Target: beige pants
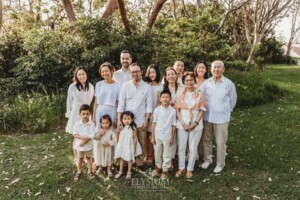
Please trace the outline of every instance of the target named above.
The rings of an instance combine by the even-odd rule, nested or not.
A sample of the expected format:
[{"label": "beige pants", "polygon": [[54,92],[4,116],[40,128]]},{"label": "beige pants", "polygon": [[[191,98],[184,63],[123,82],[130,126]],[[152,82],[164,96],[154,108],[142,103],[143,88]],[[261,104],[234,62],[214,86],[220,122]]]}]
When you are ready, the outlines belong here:
[{"label": "beige pants", "polygon": [[228,137],[228,130],[229,122],[227,122],[223,124],[219,124],[209,123],[208,121],[204,121],[203,145],[204,161],[208,163],[212,163],[212,150],[213,136],[215,139],[217,151],[216,149],[217,158],[216,161],[217,161],[217,165],[221,166],[225,166],[226,149],[226,145]]},{"label": "beige pants", "polygon": [[142,154],[138,157],[140,157],[141,161],[145,161],[144,160],[146,156],[147,149],[145,148],[147,148],[146,144],[147,136],[147,131],[142,129],[143,128],[138,128],[137,130],[137,134],[138,140],[140,144],[142,149]]},{"label": "beige pants", "polygon": [[168,169],[170,166],[171,159],[172,153],[172,147],[170,144],[170,140],[164,140],[156,139],[156,144],[154,145],[155,159],[155,164],[159,169],[163,168],[163,171],[168,171]]}]

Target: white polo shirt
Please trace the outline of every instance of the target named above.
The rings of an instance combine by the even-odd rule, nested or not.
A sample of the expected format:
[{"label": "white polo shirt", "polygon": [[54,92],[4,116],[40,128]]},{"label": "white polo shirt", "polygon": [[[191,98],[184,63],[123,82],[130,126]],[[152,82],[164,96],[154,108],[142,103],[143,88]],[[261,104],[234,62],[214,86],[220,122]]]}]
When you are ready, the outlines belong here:
[{"label": "white polo shirt", "polygon": [[169,140],[171,139],[172,131],[172,126],[176,126],[176,110],[171,106],[170,105],[166,108],[161,105],[156,108],[155,109],[153,115],[153,122],[156,122],[155,133],[155,137],[158,139],[165,141],[165,140]]},{"label": "white polo shirt", "polygon": [[131,111],[134,115],[134,122],[136,123],[137,127],[138,128],[142,127],[143,124],[145,120],[146,114],[147,113],[152,113],[152,97],[151,86],[142,80],[140,82],[137,87],[135,86],[132,80],[123,84],[123,85],[120,91],[119,100],[117,111],[121,113],[125,111]]},{"label": "white polo shirt", "polygon": [[113,80],[115,80],[117,82],[122,86],[125,82],[132,80],[131,73],[130,75],[130,71],[126,72],[122,69],[122,68],[114,72],[113,76]]},{"label": "white polo shirt", "polygon": [[234,107],[235,107],[237,99],[237,95],[235,86],[233,82],[227,78],[223,76],[222,76],[220,80],[216,82],[214,81],[214,77],[212,77],[206,80],[203,84],[203,91],[204,91],[207,103],[207,110],[204,114],[204,115],[203,119],[211,123],[222,124],[230,121],[231,112],[232,112]]},{"label": "white polo shirt", "polygon": [[[73,131],[73,135],[78,134],[81,136],[86,137],[93,139],[96,133],[96,129],[93,122],[91,121],[85,124],[81,121],[83,120],[80,120],[75,123]],[[75,138],[75,142],[74,143],[73,148],[79,151],[89,151],[93,149],[93,141],[91,140],[82,147],[81,148],[80,144],[82,140]]]}]

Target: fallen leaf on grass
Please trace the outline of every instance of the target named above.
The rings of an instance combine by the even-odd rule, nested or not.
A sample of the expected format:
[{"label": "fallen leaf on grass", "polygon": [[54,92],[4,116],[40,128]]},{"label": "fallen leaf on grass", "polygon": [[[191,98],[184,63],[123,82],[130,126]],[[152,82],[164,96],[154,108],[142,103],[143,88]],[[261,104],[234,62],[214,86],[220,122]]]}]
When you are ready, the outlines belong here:
[{"label": "fallen leaf on grass", "polygon": [[4,178],[3,181],[11,180],[10,179],[10,178]]},{"label": "fallen leaf on grass", "polygon": [[68,193],[71,191],[71,187],[67,187],[65,188],[67,192]]},{"label": "fallen leaf on grass", "polygon": [[44,183],[44,182],[42,182],[38,184],[40,185],[38,186],[42,186]]},{"label": "fallen leaf on grass", "polygon": [[105,199],[99,196],[97,196],[98,199],[102,200]]},{"label": "fallen leaf on grass", "polygon": [[12,181],[9,185],[11,185],[21,180],[19,179],[21,178],[16,178],[16,179]]},{"label": "fallen leaf on grass", "polygon": [[106,189],[107,190],[109,190],[111,186],[112,185],[108,185]]},{"label": "fallen leaf on grass", "polygon": [[35,196],[39,196],[41,193],[42,192],[39,192],[35,193]]},{"label": "fallen leaf on grass", "polygon": [[4,152],[0,152],[0,155],[4,154],[2,153]]},{"label": "fallen leaf on grass", "polygon": [[203,181],[204,183],[210,180],[211,179],[204,179]]},{"label": "fallen leaf on grass", "polygon": [[240,200],[240,197],[237,197],[236,200]]},{"label": "fallen leaf on grass", "polygon": [[60,194],[60,190],[58,188],[57,193]]},{"label": "fallen leaf on grass", "polygon": [[239,187],[234,187],[233,190],[235,191],[239,191]]},{"label": "fallen leaf on grass", "polygon": [[28,148],[26,147],[20,147],[21,150],[26,150]]},{"label": "fallen leaf on grass", "polygon": [[270,176],[268,179],[269,182],[272,182],[272,178]]},{"label": "fallen leaf on grass", "polygon": [[29,169],[31,166],[32,165],[28,165],[27,169]]},{"label": "fallen leaf on grass", "polygon": [[261,198],[255,195],[251,196],[255,199],[259,199]]},{"label": "fallen leaf on grass", "polygon": [[300,171],[297,171],[297,175],[300,176]]},{"label": "fallen leaf on grass", "polygon": [[48,159],[48,156],[44,156],[44,158],[42,160]]}]

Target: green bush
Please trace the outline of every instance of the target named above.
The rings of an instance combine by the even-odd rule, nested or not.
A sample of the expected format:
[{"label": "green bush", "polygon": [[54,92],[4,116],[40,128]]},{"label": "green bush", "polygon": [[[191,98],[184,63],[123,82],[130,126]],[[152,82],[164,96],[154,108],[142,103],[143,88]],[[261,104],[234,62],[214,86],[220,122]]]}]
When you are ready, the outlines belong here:
[{"label": "green bush", "polygon": [[11,132],[20,131],[28,133],[33,133],[40,132],[46,130],[56,123],[64,117],[66,97],[63,95],[47,95],[35,93],[28,95],[19,95],[8,101],[2,102],[0,118],[0,132]]},{"label": "green bush", "polygon": [[262,75],[252,72],[246,72],[230,71],[230,73],[225,75],[233,81],[236,87],[238,97],[237,100],[237,107],[249,107],[263,104],[268,102],[273,101],[277,98],[282,95],[282,91],[275,85],[269,81],[265,79]]},{"label": "green bush", "polygon": [[229,70],[246,71],[251,71],[249,70],[253,69],[253,65],[252,64],[248,64],[248,63],[242,60],[234,60],[232,61],[226,61],[224,62],[226,70],[229,69]]}]

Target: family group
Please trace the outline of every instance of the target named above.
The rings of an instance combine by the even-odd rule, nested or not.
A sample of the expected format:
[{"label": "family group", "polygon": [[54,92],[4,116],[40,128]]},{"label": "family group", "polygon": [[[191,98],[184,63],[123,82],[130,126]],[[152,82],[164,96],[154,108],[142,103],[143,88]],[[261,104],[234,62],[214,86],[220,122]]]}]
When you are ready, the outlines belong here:
[{"label": "family group", "polygon": [[[154,164],[153,176],[160,174],[161,179],[168,179],[168,173],[174,169],[174,160],[178,158],[178,169],[175,174],[176,178],[184,175],[189,179],[193,177],[195,162],[199,157],[201,151],[204,155],[200,167],[206,170],[213,161],[212,150],[213,138],[216,143],[216,165],[214,169],[214,173],[220,173],[225,166],[226,146],[228,135],[228,129],[231,113],[236,104],[237,96],[235,86],[232,81],[223,76],[225,69],[224,63],[219,60],[212,62],[210,69],[211,77],[208,76],[209,70],[207,64],[203,61],[197,63],[193,71],[185,71],[184,61],[179,60],[175,61],[174,65],[165,69],[162,81],[158,65],[152,64],[147,68],[144,78],[142,69],[140,65],[132,62],[132,54],[125,49],[120,55],[121,68],[116,71],[113,65],[107,61],[99,66],[99,74],[103,80],[96,83],[95,87],[90,83],[85,67],[78,67],[75,71],[73,81],[68,90],[66,117],[69,119],[65,131],[74,135],[73,150],[78,170],[73,179],[78,180],[82,174],[82,164],[85,159],[88,167],[88,177],[93,178],[97,174],[101,174],[105,166],[109,178],[113,176],[112,165],[115,161],[119,161],[119,170],[113,175],[117,179],[124,175],[124,166],[127,161],[127,168],[126,179],[131,179],[133,163],[142,170]],[[93,165],[97,167],[93,172]],[[94,105],[90,105],[94,99]]]}]

